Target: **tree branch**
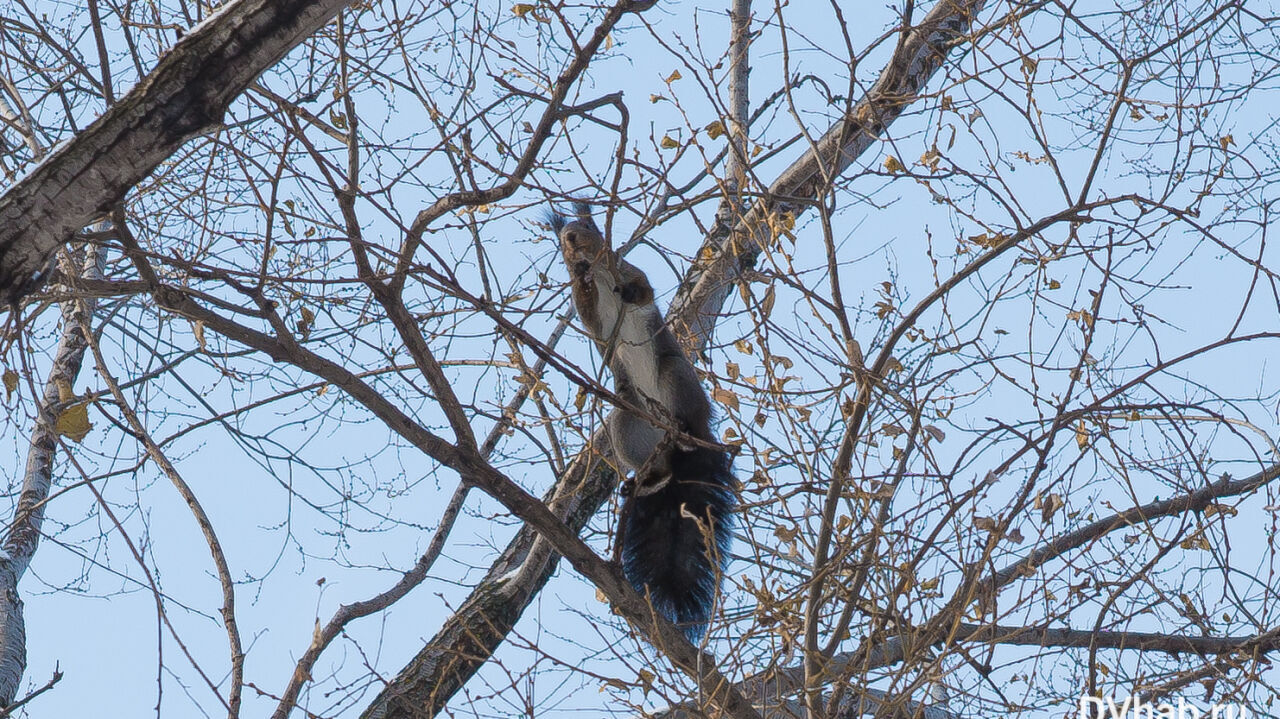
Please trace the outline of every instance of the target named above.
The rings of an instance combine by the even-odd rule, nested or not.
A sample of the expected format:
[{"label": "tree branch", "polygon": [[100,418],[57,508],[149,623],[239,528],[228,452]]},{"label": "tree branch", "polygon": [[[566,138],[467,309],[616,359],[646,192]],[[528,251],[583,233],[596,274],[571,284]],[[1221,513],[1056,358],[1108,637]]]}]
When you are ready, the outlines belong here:
[{"label": "tree branch", "polygon": [[13,306],[45,282],[53,252],[74,234],[120,201],[128,191],[189,139],[217,126],[230,103],[265,70],[336,15],[350,0],[233,0],[177,42],[137,86],[83,131],[48,156],[0,198],[0,299]]}]

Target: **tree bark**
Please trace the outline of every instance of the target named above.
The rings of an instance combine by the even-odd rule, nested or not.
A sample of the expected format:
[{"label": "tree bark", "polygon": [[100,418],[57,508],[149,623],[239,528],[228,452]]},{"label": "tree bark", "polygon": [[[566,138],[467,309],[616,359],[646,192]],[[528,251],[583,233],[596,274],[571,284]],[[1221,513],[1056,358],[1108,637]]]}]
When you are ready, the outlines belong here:
[{"label": "tree bark", "polygon": [[[72,298],[62,303],[62,327],[56,354],[39,402],[17,507],[0,555],[0,707],[10,705],[17,695],[26,661],[23,607],[17,588],[38,546],[46,499],[49,493],[57,443],[56,418],[63,403],[63,393],[71,390],[81,369],[87,344],[82,328],[89,325],[95,306],[94,300]],[[88,247],[82,272],[89,279],[100,278],[103,254],[98,248]]]},{"label": "tree bark", "polygon": [[44,284],[55,249],[119,201],[134,186],[189,139],[218,125],[231,102],[265,70],[336,15],[350,0],[233,0],[182,38],[139,84],[83,131],[48,156],[0,198],[0,298],[12,305]]}]

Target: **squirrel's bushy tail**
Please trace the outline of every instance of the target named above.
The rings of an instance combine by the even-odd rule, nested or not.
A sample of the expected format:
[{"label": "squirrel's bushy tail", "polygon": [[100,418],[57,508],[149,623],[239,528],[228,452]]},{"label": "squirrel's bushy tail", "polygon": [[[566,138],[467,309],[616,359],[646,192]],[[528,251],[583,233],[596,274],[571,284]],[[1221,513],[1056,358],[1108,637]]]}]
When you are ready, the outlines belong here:
[{"label": "squirrel's bushy tail", "polygon": [[663,488],[650,495],[630,497],[624,510],[625,525],[622,529],[622,561],[625,577],[643,595],[647,591],[654,608],[679,626],[692,641],[697,641],[706,630],[731,541],[734,513],[737,503],[729,457],[723,452],[700,447],[689,450],[674,449],[670,459],[671,478]]}]

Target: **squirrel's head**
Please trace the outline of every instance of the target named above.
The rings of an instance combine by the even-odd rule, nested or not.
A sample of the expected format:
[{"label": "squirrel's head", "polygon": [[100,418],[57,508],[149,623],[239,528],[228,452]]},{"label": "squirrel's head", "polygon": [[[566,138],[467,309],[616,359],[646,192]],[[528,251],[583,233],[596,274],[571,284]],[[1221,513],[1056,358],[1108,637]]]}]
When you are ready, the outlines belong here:
[{"label": "squirrel's head", "polygon": [[569,217],[553,210],[547,215],[547,221],[560,240],[562,252],[566,258],[593,260],[606,246],[602,234],[591,217],[589,204],[577,201],[574,206],[574,217]]}]

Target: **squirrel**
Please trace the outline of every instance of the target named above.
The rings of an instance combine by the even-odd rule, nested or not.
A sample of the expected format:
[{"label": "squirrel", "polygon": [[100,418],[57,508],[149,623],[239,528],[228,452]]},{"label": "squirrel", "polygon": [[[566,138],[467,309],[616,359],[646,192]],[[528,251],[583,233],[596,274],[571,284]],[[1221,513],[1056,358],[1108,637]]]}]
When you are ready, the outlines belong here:
[{"label": "squirrel", "polygon": [[624,576],[640,593],[647,594],[655,609],[679,626],[693,642],[701,638],[708,624],[731,540],[733,517],[737,504],[730,454],[717,446],[711,430],[711,405],[693,366],[655,306],[653,289],[643,271],[617,257],[592,219],[589,204],[577,202],[573,219],[553,211],[547,219],[559,238],[563,259],[570,273],[573,302],[585,328],[613,374],[616,393],[631,408],[619,407],[609,421],[608,432],[616,457],[636,474],[625,486],[618,533]]}]

